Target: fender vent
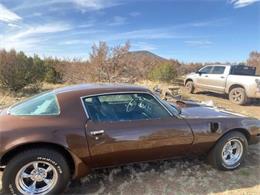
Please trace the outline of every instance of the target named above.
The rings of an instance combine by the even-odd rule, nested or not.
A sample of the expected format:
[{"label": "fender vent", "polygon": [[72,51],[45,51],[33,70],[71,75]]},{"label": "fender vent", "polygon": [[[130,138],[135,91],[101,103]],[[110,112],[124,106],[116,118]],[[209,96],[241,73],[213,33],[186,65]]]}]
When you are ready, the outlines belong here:
[{"label": "fender vent", "polygon": [[210,128],[211,132],[215,133],[219,128],[219,126],[220,126],[218,122],[211,122],[210,124]]}]

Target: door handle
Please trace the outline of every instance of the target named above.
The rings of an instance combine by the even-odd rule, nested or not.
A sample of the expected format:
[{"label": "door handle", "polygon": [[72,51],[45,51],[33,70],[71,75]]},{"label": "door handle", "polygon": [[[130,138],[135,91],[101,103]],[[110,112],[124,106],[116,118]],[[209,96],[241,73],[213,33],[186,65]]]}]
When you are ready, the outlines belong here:
[{"label": "door handle", "polygon": [[98,130],[96,131],[92,131],[89,133],[93,136],[103,135],[104,134],[104,130]]},{"label": "door handle", "polygon": [[224,79],[226,77],[222,76],[220,78]]},{"label": "door handle", "polygon": [[205,75],[205,77],[208,77],[208,75]]}]

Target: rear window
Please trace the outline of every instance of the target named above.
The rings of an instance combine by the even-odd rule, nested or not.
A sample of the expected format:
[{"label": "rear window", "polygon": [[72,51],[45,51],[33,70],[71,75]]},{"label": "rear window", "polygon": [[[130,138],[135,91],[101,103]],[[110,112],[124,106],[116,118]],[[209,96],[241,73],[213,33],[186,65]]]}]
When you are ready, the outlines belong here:
[{"label": "rear window", "polygon": [[52,92],[48,92],[46,93],[40,94],[13,106],[9,109],[9,113],[12,115],[38,116],[55,115],[59,115],[60,113],[60,111],[56,95]]},{"label": "rear window", "polygon": [[230,74],[233,75],[242,75],[255,76],[256,74],[256,69],[257,68],[253,67],[246,66],[240,65],[236,66],[233,66],[231,69]]}]

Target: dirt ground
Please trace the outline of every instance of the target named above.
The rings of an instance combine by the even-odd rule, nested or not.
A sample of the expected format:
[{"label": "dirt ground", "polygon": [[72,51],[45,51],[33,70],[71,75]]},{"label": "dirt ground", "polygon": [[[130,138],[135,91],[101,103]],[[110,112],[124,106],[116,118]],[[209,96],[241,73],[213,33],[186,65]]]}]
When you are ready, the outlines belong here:
[{"label": "dirt ground", "polygon": [[251,102],[244,106],[242,106],[231,103],[225,95],[218,94],[207,92],[197,92],[194,94],[189,94],[186,92],[185,91],[183,87],[181,89],[183,97],[183,98],[192,100],[197,101],[208,102],[212,101],[215,106],[223,108],[234,112],[241,113],[241,114],[253,117],[260,119],[260,100],[252,100]]},{"label": "dirt ground", "polygon": [[[260,194],[260,144],[249,146],[248,156],[242,167],[233,171],[219,171],[214,169],[206,163],[204,159],[182,159],[133,164],[119,167],[99,170],[94,171],[89,175],[81,180],[70,185],[65,194],[123,194],[127,195],[152,194],[213,194],[252,195],[256,195]],[[232,104],[222,96],[210,93],[199,93],[192,95],[187,94],[182,87],[180,90],[183,98],[206,102],[246,115],[256,117],[260,119],[260,102],[256,102],[251,105],[243,106],[239,106]],[[0,97],[0,108],[13,103],[27,96],[23,94],[16,96],[2,94]],[[153,83],[139,83],[152,88],[155,84]],[[52,86],[44,85],[44,89],[54,88]],[[1,182],[2,172],[0,172],[0,190],[1,188]]]}]

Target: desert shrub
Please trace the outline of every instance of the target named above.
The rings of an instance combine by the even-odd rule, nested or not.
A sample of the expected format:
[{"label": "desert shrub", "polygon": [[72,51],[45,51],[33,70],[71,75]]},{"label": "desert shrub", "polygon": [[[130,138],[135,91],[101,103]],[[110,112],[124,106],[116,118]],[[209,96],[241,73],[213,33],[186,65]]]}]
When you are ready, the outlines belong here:
[{"label": "desert shrub", "polygon": [[154,80],[168,82],[170,82],[177,78],[177,72],[175,68],[172,64],[164,63],[166,64],[162,64],[158,66],[157,66],[150,71],[148,77],[149,79]]},{"label": "desert shrub", "polygon": [[129,52],[130,44],[131,43],[127,42],[123,45],[113,46],[115,47],[109,47],[109,45],[105,42],[101,41],[98,45],[94,44],[91,51],[89,55],[90,59],[89,61],[90,65],[92,68],[94,77],[93,80],[109,82],[116,81],[121,78],[125,76],[125,74],[124,73],[127,67],[127,58],[126,54]]},{"label": "desert shrub", "polygon": [[60,83],[62,81],[62,77],[61,72],[60,73],[57,69],[57,67],[60,63],[60,61],[56,59],[48,58],[46,59],[44,59],[45,75],[44,80],[49,83]]},{"label": "desert shrub", "polygon": [[[28,85],[31,85],[36,84],[42,81],[44,73],[44,69],[43,64],[40,64],[36,55],[33,59],[32,57],[28,57],[22,52],[17,53],[16,51],[12,50],[9,52],[8,52],[4,50],[0,51],[0,87],[8,89],[12,91],[17,91],[23,88]],[[36,63],[34,65],[34,59]]]},{"label": "desert shrub", "polygon": [[251,52],[247,61],[247,64],[250,66],[256,67],[256,74],[259,75],[260,75],[260,52],[254,51],[252,52]]}]

